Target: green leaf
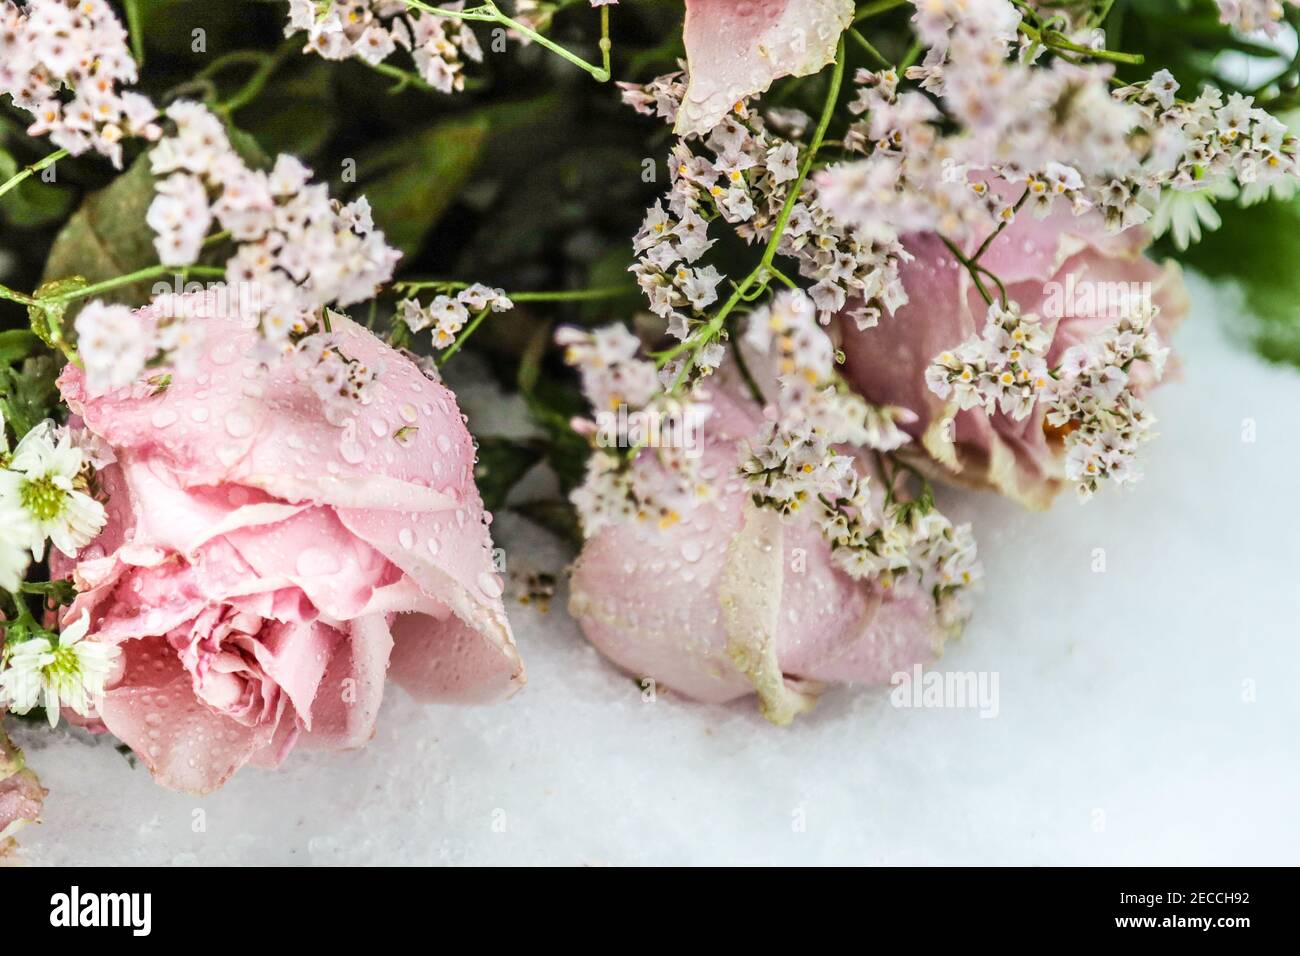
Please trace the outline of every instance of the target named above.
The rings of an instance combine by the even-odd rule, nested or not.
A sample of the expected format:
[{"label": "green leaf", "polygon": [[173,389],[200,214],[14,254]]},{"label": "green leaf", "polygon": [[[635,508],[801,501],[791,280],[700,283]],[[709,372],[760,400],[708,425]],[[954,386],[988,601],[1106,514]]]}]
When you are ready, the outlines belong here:
[{"label": "green leaf", "polygon": [[417,252],[424,237],[455,199],[473,172],[490,126],[486,116],[474,116],[467,119],[450,120],[358,157],[357,172],[362,185],[360,189],[370,201],[377,226],[383,230],[389,242],[409,256]]},{"label": "green leaf", "polygon": [[1240,328],[1266,358],[1300,365],[1300,271],[1293,265],[1300,261],[1300,197],[1286,202],[1271,202],[1244,208],[1226,203],[1216,205],[1223,221],[1222,226],[1180,256],[1184,261],[1210,277],[1236,279],[1241,283],[1248,307],[1259,319]]},{"label": "green leaf", "polygon": [[501,507],[510,491],[528,471],[542,459],[545,449],[537,443],[496,437],[478,438],[478,453],[475,468],[475,478],[486,509],[493,512]]},{"label": "green leaf", "polygon": [[41,345],[39,338],[32,332],[21,329],[0,332],[0,366],[6,367],[37,353],[40,349]]},{"label": "green leaf", "polygon": [[[142,155],[121,175],[106,187],[87,196],[81,206],[56,237],[47,262],[44,277],[45,282],[79,276],[93,284],[155,265],[159,261],[153,244],[154,234],[144,219],[154,195],[154,180],[147,155]],[[103,301],[142,306],[151,296],[151,283],[144,282],[118,288],[102,296]]]},{"label": "green leaf", "polygon": [[56,383],[59,366],[52,356],[41,355],[26,359],[19,370],[6,366],[0,367],[0,408],[14,435],[15,442],[20,441],[31,428],[48,418],[56,417],[59,395]]}]

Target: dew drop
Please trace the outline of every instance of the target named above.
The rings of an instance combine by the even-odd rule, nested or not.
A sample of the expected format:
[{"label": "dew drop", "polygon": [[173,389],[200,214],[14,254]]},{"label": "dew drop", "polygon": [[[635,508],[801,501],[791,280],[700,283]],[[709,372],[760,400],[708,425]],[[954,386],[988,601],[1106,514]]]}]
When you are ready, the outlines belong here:
[{"label": "dew drop", "polygon": [[350,440],[345,440],[340,443],[339,450],[341,456],[345,462],[355,465],[361,463],[365,457],[364,451],[357,442]]},{"label": "dew drop", "polygon": [[225,429],[232,438],[245,438],[252,434],[254,428],[254,424],[251,418],[242,412],[235,411],[227,414],[225,421]]},{"label": "dew drop", "polygon": [[498,577],[487,572],[483,572],[478,577],[477,582],[481,591],[490,598],[499,598],[502,594],[504,590],[503,584]]}]

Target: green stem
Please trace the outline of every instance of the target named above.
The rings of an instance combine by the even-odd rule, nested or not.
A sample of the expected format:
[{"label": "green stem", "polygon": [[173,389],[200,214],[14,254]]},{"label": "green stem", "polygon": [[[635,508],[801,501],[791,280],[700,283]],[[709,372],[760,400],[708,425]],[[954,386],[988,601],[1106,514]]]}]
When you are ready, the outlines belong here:
[{"label": "green stem", "polygon": [[608,66],[608,51],[604,49],[606,64],[603,68],[590,63],[534,30],[502,13],[491,0],[479,6],[460,11],[449,10],[429,5],[419,0],[401,0],[407,7],[443,17],[473,21],[499,23],[547,49],[588,73],[599,82],[607,82],[611,76]]},{"label": "green stem", "polygon": [[894,66],[874,45],[870,43],[862,33],[854,27],[849,27],[848,34],[872,56],[882,66],[888,69]]},{"label": "green stem", "polygon": [[457,339],[439,356],[434,361],[440,367],[444,364],[462,347],[465,342],[485,319],[490,311],[490,307],[481,310],[476,314]]},{"label": "green stem", "polygon": [[1116,62],[1136,65],[1144,62],[1144,55],[1102,49],[1098,50],[1075,43],[1059,31],[1042,25],[1038,11],[1024,0],[1010,0],[1016,7],[1039,23],[1037,27],[1022,18],[1019,29],[1031,39],[1058,53],[1068,53]]},{"label": "green stem", "polygon": [[856,10],[852,23],[856,24],[862,21],[904,5],[910,0],[875,0]]},{"label": "green stem", "polygon": [[[635,290],[630,286],[606,286],[575,290],[505,292],[506,297],[515,302],[543,302],[584,301],[607,299],[631,295]],[[454,292],[468,288],[470,283],[451,280],[411,280],[394,283],[394,291],[400,294],[419,292],[428,289],[434,289],[444,293]]]},{"label": "green stem", "polygon": [[989,306],[993,304],[993,298],[984,285],[980,277],[981,269],[962,253],[959,247],[946,237],[941,235],[941,239],[949,251],[968,272],[981,296]]},{"label": "green stem", "polygon": [[610,286],[570,291],[507,293],[507,297],[516,302],[584,301],[608,299],[629,295],[635,290],[628,286]]},{"label": "green stem", "polygon": [[918,39],[911,46],[899,65],[899,73],[905,72],[909,68],[916,63],[924,49],[922,42]]},{"label": "green stem", "polygon": [[287,57],[297,49],[299,41],[291,36],[282,43],[273,54],[269,55],[254,72],[244,86],[228,99],[216,105],[216,110],[224,115],[229,116],[256,98],[265,87],[271,76]]},{"label": "green stem", "polygon": [[435,89],[415,73],[385,62],[373,63],[361,61],[376,72],[396,80],[396,84],[389,92],[393,94],[400,93],[408,86],[414,86],[425,92],[440,92]]},{"label": "green stem", "polygon": [[0,299],[4,299],[18,303],[27,306],[38,306],[39,302],[35,298],[0,284]]},{"label": "green stem", "polygon": [[796,179],[791,186],[784,205],[775,224],[761,263],[764,268],[770,265],[776,254],[780,239],[799,196],[803,184],[806,179],[827,132],[843,80],[845,43],[842,35],[838,44],[836,58],[828,92],[820,119]]},{"label": "green stem", "polygon": [[602,65],[604,73],[607,79],[611,76],[611,51],[612,45],[609,32],[610,20],[610,8],[607,3],[601,7],[601,37],[598,45],[602,54]]},{"label": "green stem", "polygon": [[94,296],[127,285],[172,274],[184,279],[190,277],[225,278],[225,271],[224,267],[195,265],[181,267],[169,266],[160,264],[106,280],[45,300],[37,300],[36,304],[49,303],[66,303]]},{"label": "green stem", "polygon": [[59,149],[25,168],[0,185],[0,197],[28,178],[69,155],[67,149]]},{"label": "green stem", "polygon": [[[1011,220],[1004,218],[983,242],[971,258],[972,263],[978,263],[992,243],[1004,230]],[[1012,208],[1012,218],[1019,212],[1029,197],[1030,189],[1027,187]]]},{"label": "green stem", "polygon": [[765,407],[767,403],[761,389],[754,378],[743,355],[743,349],[738,338],[732,337],[732,352],[738,371],[751,394],[760,407]]},{"label": "green stem", "polygon": [[670,392],[675,392],[684,382],[693,364],[695,354],[715,338],[723,328],[728,316],[745,297],[751,286],[758,281],[764,287],[773,274],[772,263],[777,253],[782,236],[805,181],[827,132],[841,88],[845,64],[845,43],[842,35],[839,40],[830,84],[819,121],[795,180],[792,184],[759,263],[737,286],[717,314],[687,339],[660,355],[657,362],[660,367],[689,349],[691,353],[674,380]]}]

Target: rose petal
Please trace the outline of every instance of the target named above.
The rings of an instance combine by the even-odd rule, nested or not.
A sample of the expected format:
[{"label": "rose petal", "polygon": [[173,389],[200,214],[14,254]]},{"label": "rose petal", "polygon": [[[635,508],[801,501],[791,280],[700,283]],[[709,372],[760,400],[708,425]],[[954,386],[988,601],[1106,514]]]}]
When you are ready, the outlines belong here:
[{"label": "rose petal", "polygon": [[689,85],[677,118],[676,133],[705,135],[742,99],[766,91],[775,79],[785,76],[804,76],[818,71],[834,60],[839,36],[851,23],[855,9],[852,0],[686,0],[686,15],[683,33],[688,62]]}]

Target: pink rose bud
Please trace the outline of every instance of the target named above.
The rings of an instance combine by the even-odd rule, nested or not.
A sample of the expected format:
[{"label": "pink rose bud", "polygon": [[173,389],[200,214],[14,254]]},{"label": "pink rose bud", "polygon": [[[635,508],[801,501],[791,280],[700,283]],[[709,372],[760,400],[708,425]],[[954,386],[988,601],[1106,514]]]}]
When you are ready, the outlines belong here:
[{"label": "pink rose bud", "polygon": [[[1046,508],[1066,483],[1064,429],[1053,428],[1040,405],[1023,418],[977,407],[959,410],[927,385],[927,370],[934,361],[983,333],[989,308],[969,274],[936,234],[913,234],[904,241],[914,259],[899,268],[910,301],[871,327],[859,328],[850,310],[839,318],[845,355],[844,376],[871,402],[907,407],[918,418],[904,427],[916,441],[909,448],[924,456],[919,463],[936,478],[996,490],[1032,508]],[[1019,305],[1020,314],[1035,316],[1049,339],[1044,360],[1049,368],[1070,361],[1066,354],[1073,346],[1089,347],[1120,316],[1146,302],[1159,308],[1152,329],[1164,347],[1189,308],[1181,275],[1173,262],[1160,267],[1142,254],[1150,238],[1140,227],[1109,235],[1098,213],[1074,216],[1066,203],[1057,202],[1052,213],[1041,219],[1025,208],[992,242],[978,261],[1005,284],[1008,301]],[[1131,384],[1140,394],[1156,383],[1157,374],[1142,362],[1132,369]],[[977,235],[965,244],[964,255],[973,256],[985,237]],[[986,275],[980,279],[995,300],[999,297],[996,284]]]},{"label": "pink rose bud", "polygon": [[935,660],[948,634],[930,597],[909,578],[897,577],[892,586],[855,581],[833,564],[828,543],[809,517],[784,520],[773,511],[755,508],[738,474],[737,443],[754,435],[762,422],[756,405],[719,389],[708,398],[713,411],[704,423],[701,474],[717,492],[667,528],[653,520],[608,525],[587,541],[573,572],[570,609],[590,641],[604,654],[637,678],[646,678],[700,701],[722,703],[757,692],[764,715],[778,725],[811,708],[824,683],[887,683],[893,673]]},{"label": "pink rose bud", "polygon": [[[72,411],[117,459],[98,474],[110,520],[101,536],[68,569],[80,593],[63,618],[65,625],[90,612],[90,639],[120,646],[119,673],[110,678],[98,715],[104,727],[130,746],[164,785],[189,791],[210,792],[247,762],[277,766],[295,744],[331,748],[361,747],[372,736],[387,672],[418,699],[445,702],[479,702],[503,697],[523,684],[523,672],[505,615],[485,512],[473,480],[475,449],[452,393],[361,327],[338,314],[320,347],[263,364],[258,335],[218,309],[199,309],[204,344],[185,370],[92,397],[81,369],[70,364],[59,383]],[[323,364],[344,367],[338,389],[360,388],[344,400],[320,390]],[[142,327],[158,316],[142,309]]]}]

